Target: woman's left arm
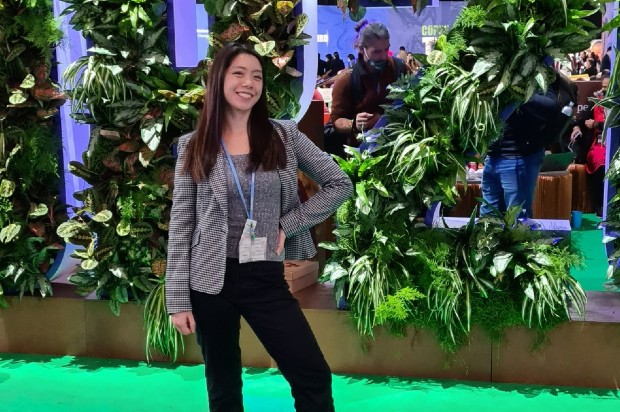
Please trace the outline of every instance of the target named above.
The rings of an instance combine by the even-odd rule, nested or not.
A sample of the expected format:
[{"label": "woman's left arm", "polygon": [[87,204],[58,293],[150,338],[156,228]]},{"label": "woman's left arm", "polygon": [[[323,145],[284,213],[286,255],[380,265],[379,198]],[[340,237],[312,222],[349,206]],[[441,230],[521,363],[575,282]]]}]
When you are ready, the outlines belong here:
[{"label": "woman's left arm", "polygon": [[293,144],[299,169],[306,173],[321,186],[320,190],[307,201],[293,208],[280,219],[280,225],[287,237],[291,236],[308,229],[325,220],[354,193],[351,181],[329,154],[322,151],[304,134],[300,131],[293,121],[290,128],[292,136],[287,136],[289,142],[284,144]]}]

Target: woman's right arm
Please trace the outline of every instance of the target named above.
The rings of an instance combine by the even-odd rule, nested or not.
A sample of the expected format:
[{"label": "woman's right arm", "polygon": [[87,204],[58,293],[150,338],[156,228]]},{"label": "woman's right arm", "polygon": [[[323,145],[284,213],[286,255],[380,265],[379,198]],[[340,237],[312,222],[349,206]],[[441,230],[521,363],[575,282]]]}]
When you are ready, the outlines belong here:
[{"label": "woman's right arm", "polygon": [[169,227],[169,235],[167,255],[166,286],[166,299],[167,309],[169,314],[191,311],[189,282],[190,264],[190,247],[196,221],[195,217],[197,186],[189,174],[182,171],[186,156],[186,149],[191,135],[187,134],[179,139],[178,150],[178,157],[176,165],[172,206]]}]

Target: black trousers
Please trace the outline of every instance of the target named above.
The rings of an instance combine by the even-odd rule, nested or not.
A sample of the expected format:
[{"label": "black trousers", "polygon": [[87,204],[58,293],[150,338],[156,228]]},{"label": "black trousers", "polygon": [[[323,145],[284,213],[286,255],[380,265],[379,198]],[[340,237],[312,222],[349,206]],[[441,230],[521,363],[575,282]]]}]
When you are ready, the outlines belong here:
[{"label": "black trousers", "polygon": [[596,213],[602,213],[602,211],[604,200],[604,189],[605,167],[601,166],[592,174],[587,175],[589,189],[592,196],[592,203]]},{"label": "black trousers", "polygon": [[204,359],[210,412],[243,412],[241,351],[239,346],[240,316],[244,317],[271,357],[276,361],[281,372],[290,385],[297,412],[329,412],[334,411],[331,387],[331,372],[297,301],[291,294],[285,281],[283,264],[278,262],[254,262],[241,264],[235,259],[227,259],[225,279],[222,291],[217,296],[191,290],[191,299],[197,335]]}]

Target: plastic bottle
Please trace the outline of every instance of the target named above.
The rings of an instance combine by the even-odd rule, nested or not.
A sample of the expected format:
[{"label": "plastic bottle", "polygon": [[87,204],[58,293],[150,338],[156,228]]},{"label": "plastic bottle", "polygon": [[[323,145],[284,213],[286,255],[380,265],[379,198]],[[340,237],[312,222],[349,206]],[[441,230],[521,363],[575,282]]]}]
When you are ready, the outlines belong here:
[{"label": "plastic bottle", "polygon": [[561,112],[565,115],[569,117],[571,117],[573,114],[573,108],[574,104],[572,101],[562,108]]}]

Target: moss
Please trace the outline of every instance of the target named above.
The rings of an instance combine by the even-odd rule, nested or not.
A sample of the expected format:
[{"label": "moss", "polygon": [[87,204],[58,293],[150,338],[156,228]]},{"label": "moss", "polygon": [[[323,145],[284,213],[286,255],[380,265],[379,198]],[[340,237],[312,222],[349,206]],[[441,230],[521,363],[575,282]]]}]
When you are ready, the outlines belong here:
[{"label": "moss", "polygon": [[108,170],[103,163],[103,159],[109,156],[117,146],[117,143],[107,139],[99,139],[95,145],[92,153],[89,160],[90,170],[99,175],[100,174]]}]

